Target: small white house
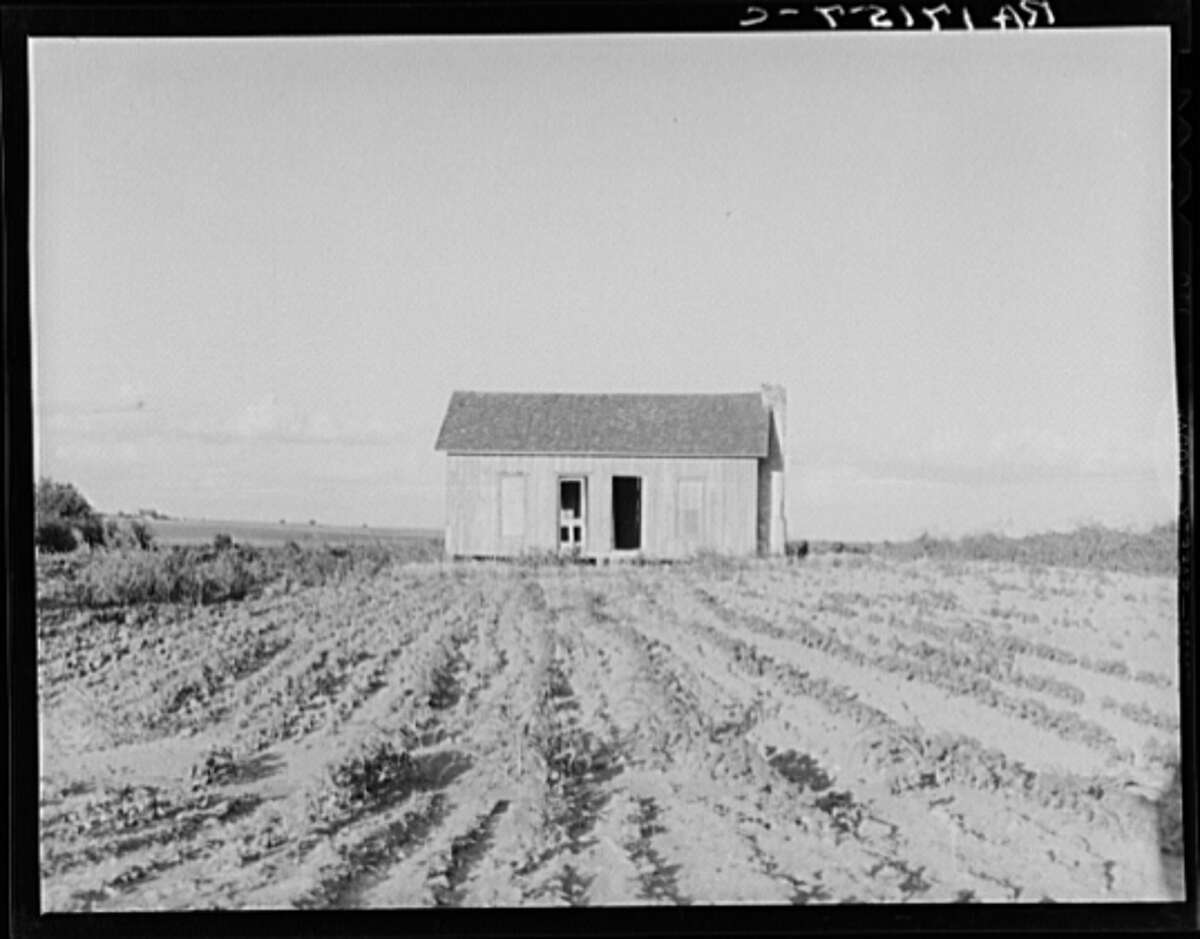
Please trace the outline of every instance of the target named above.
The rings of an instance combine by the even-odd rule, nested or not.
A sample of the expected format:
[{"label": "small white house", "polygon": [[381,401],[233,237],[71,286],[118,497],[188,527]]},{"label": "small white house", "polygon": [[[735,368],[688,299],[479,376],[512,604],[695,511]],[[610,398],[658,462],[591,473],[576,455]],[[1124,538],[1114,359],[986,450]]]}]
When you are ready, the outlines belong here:
[{"label": "small white house", "polygon": [[446,552],[451,557],[507,557],[529,552],[561,551],[592,558],[632,557],[682,558],[704,549],[732,555],[783,554],[785,541],[783,448],[786,393],[780,386],[763,386],[761,392],[726,394],[552,394],[453,392],[435,448],[447,453]]}]

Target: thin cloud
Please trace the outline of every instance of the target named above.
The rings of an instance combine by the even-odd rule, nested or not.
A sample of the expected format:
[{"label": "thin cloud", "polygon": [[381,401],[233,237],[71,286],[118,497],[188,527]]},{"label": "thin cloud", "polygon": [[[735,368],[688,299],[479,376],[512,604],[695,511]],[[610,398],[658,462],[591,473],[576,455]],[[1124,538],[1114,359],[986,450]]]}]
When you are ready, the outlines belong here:
[{"label": "thin cloud", "polygon": [[225,416],[162,411],[138,404],[88,406],[61,402],[39,408],[38,435],[43,439],[97,439],[108,441],[192,440],[211,444],[270,443],[383,446],[397,444],[413,431],[399,422],[370,418],[357,420],[333,416],[325,410],[307,411],[280,403],[275,395],[268,395]]},{"label": "thin cloud", "polygon": [[[280,403],[275,395],[270,394],[247,406],[234,416],[224,430],[224,436],[237,440],[299,443],[384,444],[395,443],[402,433],[398,424],[372,419],[353,421],[341,416],[334,417],[324,410],[308,411]],[[223,435],[221,429],[217,429],[217,436]]]}]

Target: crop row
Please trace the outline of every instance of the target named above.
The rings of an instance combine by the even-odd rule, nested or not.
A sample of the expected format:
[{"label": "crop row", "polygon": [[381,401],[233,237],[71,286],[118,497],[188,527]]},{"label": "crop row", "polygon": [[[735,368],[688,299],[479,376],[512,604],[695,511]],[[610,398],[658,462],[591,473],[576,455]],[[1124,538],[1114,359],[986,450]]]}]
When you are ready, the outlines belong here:
[{"label": "crop row", "polygon": [[1116,710],[1125,718],[1135,723],[1172,733],[1177,733],[1179,729],[1179,721],[1171,716],[1158,711],[1143,702],[1123,702],[1119,704],[1116,700],[1107,695],[1101,699],[1101,706],[1103,710]]},{"label": "crop row", "polygon": [[[997,749],[983,747],[976,738],[948,733],[929,735],[919,726],[902,726],[881,710],[859,700],[855,692],[824,677],[812,675],[762,653],[752,645],[696,621],[692,626],[712,641],[725,647],[742,670],[769,677],[791,692],[818,700],[831,714],[848,717],[864,730],[866,740],[881,740],[899,780],[947,779],[987,790],[1010,790],[1025,793],[1040,803],[1083,813],[1089,820],[1098,814],[1098,800],[1104,796],[1106,784],[1096,779],[1069,773],[1035,772]],[[709,603],[709,608],[723,621],[740,622],[740,616],[722,605]]]},{"label": "crop row", "polygon": [[[921,614],[931,609],[942,613],[961,609],[957,599],[950,592],[933,590],[924,592],[886,593],[873,598],[861,592],[830,590],[822,593],[815,606],[798,600],[792,606],[810,609],[818,613],[832,613],[849,618],[858,614],[858,606],[869,611],[881,600],[895,601],[914,610],[916,615],[909,618],[889,615],[888,626],[924,634],[943,642],[967,642],[982,653],[1010,661],[1022,655],[1161,688],[1171,688],[1175,684],[1170,677],[1145,669],[1133,672],[1122,659],[1100,659],[1059,647],[1048,642],[1011,635],[998,634],[992,624],[997,619],[1015,619],[1027,624],[1037,624],[1041,618],[1035,613],[1022,611],[1014,607],[1001,608],[994,605],[984,612],[991,620],[973,620],[963,617],[960,626],[947,626],[931,621]],[[744,586],[738,594],[765,600],[771,595]],[[881,622],[878,615],[868,611],[867,617],[870,622]],[[777,579],[773,583],[786,585],[788,581]]]},{"label": "crop row", "polygon": [[[785,629],[759,616],[741,613],[736,618],[739,623],[761,634],[792,641],[864,668],[871,668],[921,681],[958,696],[967,697],[1051,731],[1066,739],[1080,740],[1095,748],[1107,748],[1126,760],[1133,755],[1116,749],[1116,738],[1103,727],[1070,711],[1052,710],[1037,700],[1017,698],[997,688],[983,670],[999,667],[976,662],[975,657],[923,643],[911,648],[895,641],[896,652],[866,652],[799,618],[788,616],[789,628]],[[710,606],[722,607],[716,596],[701,589],[700,595]]]},{"label": "crop row", "polygon": [[[623,770],[622,746],[612,731],[606,736],[587,726],[579,699],[572,684],[570,647],[564,636],[553,628],[543,634],[540,652],[531,677],[536,684],[532,714],[521,731],[519,772],[532,775],[529,781],[541,795],[543,827],[539,836],[539,846],[513,869],[516,875],[527,879],[562,854],[577,855],[609,797],[602,784]],[[529,898],[542,902],[551,894],[572,905],[583,902],[583,885],[572,877],[573,867],[568,861],[560,874],[543,883]],[[476,832],[470,832],[461,840],[462,850],[480,854],[495,815],[482,818]],[[528,580],[523,588],[524,597],[541,615],[556,618],[547,606],[542,585]],[[452,863],[446,879],[448,888],[463,879],[462,865],[477,860],[470,853],[458,863]],[[439,894],[442,906],[460,901],[462,895],[444,887]],[[492,813],[498,813],[508,806],[497,804]]]},{"label": "crop row", "polygon": [[866,759],[890,770],[889,781],[892,789],[923,788],[955,782],[987,791],[1021,792],[1042,804],[1083,814],[1089,820],[1096,818],[1106,789],[1100,781],[1076,775],[1034,771],[997,749],[983,747],[976,738],[945,732],[929,734],[919,726],[902,726],[883,711],[863,703],[853,691],[822,676],[815,676],[765,655],[750,644],[697,622],[692,625],[712,641],[725,646],[740,668],[753,674],[766,676],[793,693],[817,700],[833,715],[847,717],[862,729]]},{"label": "crop row", "polygon": [[1073,703],[1081,703],[1084,699],[1084,692],[1073,684],[1048,677],[1020,673],[1014,667],[1015,658],[1020,655],[1069,666],[1074,666],[1100,674],[1127,679],[1160,688],[1172,687],[1172,681],[1164,675],[1143,669],[1134,674],[1123,660],[1095,660],[1085,654],[1078,654],[1047,643],[1010,635],[998,635],[985,624],[964,620],[960,627],[947,626],[921,619],[903,619],[892,613],[886,624],[896,632],[905,631],[927,636],[952,647],[967,644],[971,650],[969,656],[954,655],[967,664],[998,679],[1056,696]]},{"label": "crop row", "polygon": [[[202,786],[186,791],[146,785],[103,787],[98,794],[63,812],[43,815],[43,866],[48,870],[60,871],[154,847],[168,849],[168,853],[181,859],[185,853],[180,846],[193,838],[207,825],[215,821],[226,821],[242,816],[258,802],[257,796],[226,798]],[[110,887],[126,888],[149,873],[136,866],[121,871],[110,880]],[[170,861],[159,861],[160,865],[172,866]]]},{"label": "crop row", "polygon": [[1077,667],[1100,674],[1127,679],[1140,683],[1162,688],[1172,687],[1172,681],[1163,675],[1147,670],[1132,673],[1127,664],[1120,659],[1096,660],[1085,654],[1078,654],[1047,643],[1010,635],[997,635],[987,624],[965,620],[960,627],[950,627],[920,619],[903,620],[893,614],[888,621],[890,626],[929,636],[945,643],[965,642],[982,655],[1000,659],[1010,664],[1019,654],[1058,664]]},{"label": "crop row", "polygon": [[289,645],[288,639],[280,635],[258,636],[240,646],[233,654],[227,655],[219,650],[187,671],[160,691],[144,712],[145,725],[152,729],[172,724],[177,715],[198,716],[227,688],[263,667],[273,657]]},{"label": "crop row", "polygon": [[1080,688],[1068,682],[1041,674],[1027,674],[1019,671],[1015,668],[1011,659],[1001,659],[977,649],[966,651],[954,645],[945,648],[933,645],[922,640],[910,645],[892,636],[890,646],[894,652],[916,660],[929,660],[952,669],[977,672],[991,679],[1008,683],[1053,696],[1077,705],[1083,703],[1086,696]]},{"label": "crop row", "polygon": [[967,621],[963,624],[961,635],[968,641],[980,647],[1002,654],[1010,659],[1018,655],[1024,655],[1068,666],[1076,666],[1085,670],[1159,687],[1170,687],[1172,683],[1167,677],[1145,670],[1133,674],[1125,661],[1118,659],[1095,659],[1085,654],[1078,654],[1044,642],[1036,642],[1021,637],[1009,635],[997,636],[987,624]]}]

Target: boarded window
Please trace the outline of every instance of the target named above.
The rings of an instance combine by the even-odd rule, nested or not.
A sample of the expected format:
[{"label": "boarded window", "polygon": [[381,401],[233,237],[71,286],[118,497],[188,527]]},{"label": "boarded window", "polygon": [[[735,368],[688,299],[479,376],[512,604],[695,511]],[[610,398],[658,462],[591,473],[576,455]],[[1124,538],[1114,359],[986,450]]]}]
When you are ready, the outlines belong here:
[{"label": "boarded window", "polygon": [[500,476],[500,510],[501,522],[500,529],[502,538],[524,538],[526,524],[525,515],[525,476],[521,474],[508,474]]},{"label": "boarded window", "polygon": [[687,542],[699,541],[702,535],[703,523],[702,518],[704,486],[703,479],[681,479],[678,484],[678,536]]}]

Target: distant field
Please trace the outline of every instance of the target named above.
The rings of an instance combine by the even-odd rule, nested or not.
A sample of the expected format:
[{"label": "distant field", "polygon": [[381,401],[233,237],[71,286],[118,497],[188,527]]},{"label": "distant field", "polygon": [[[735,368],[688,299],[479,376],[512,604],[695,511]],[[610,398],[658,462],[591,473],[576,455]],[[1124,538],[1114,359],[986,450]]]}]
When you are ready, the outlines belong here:
[{"label": "distant field", "polygon": [[339,526],[293,522],[279,523],[198,519],[147,520],[157,542],[164,545],[181,545],[211,542],[218,533],[229,534],[235,542],[258,545],[273,545],[290,541],[331,543],[442,538],[442,531],[437,529]]}]

